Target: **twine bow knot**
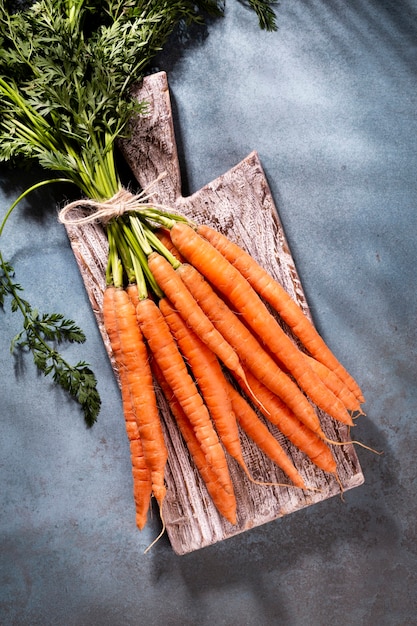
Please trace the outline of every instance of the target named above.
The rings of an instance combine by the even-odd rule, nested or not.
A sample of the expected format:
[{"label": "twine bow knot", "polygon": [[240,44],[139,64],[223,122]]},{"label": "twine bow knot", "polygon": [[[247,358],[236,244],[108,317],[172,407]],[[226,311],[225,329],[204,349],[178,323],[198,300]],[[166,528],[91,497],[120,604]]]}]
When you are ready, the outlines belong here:
[{"label": "twine bow knot", "polygon": [[[151,208],[169,209],[166,206],[147,202],[150,196],[149,190],[167,174],[163,171],[157,178],[138,194],[132,194],[128,189],[124,188],[119,189],[112,197],[106,200],[82,199],[76,200],[65,205],[59,213],[58,220],[65,225],[72,225],[77,226],[95,223],[106,224],[113,219],[120,217],[129,212],[137,212],[144,209]],[[83,208],[89,209],[89,213],[80,216],[79,210]]]}]

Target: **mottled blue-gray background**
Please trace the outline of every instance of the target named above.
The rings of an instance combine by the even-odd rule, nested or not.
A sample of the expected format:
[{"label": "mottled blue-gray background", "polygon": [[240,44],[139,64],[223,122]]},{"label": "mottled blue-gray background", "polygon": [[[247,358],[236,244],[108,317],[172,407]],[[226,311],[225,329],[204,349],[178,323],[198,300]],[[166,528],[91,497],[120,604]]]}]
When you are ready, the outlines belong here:
[{"label": "mottled blue-gray background", "polygon": [[[254,15],[236,1],[228,0],[225,18],[195,31],[192,41],[181,46],[175,41],[160,57],[157,68],[168,72],[186,196],[229,169],[255,148],[259,153],[318,328],[343,362],[359,380],[367,397],[366,413],[356,426],[357,437],[385,453],[382,457],[358,448],[366,484],[347,493],[343,504],[337,497],[212,547],[179,558],[164,539],[146,557],[142,552],[160,528],[156,516],[142,534],[136,530],[132,505],[129,452],[123,422],[119,394],[63,228],[54,220],[55,208],[69,190],[54,188],[37,192],[16,211],[5,230],[1,248],[14,265],[28,299],[45,311],[59,311],[76,320],[87,333],[86,345],[66,351],[69,360],[85,359],[93,365],[104,404],[96,427],[87,431],[76,407],[46,379],[38,377],[30,360],[16,362],[9,353],[9,340],[20,327],[20,319],[7,311],[0,314],[1,419],[0,446],[1,484],[0,623],[6,625],[125,626],[235,626],[324,626],[328,624],[402,626],[417,624],[416,475],[417,391],[416,308],[417,227],[416,70],[417,3],[413,0],[283,0],[277,10],[279,32],[261,33]],[[13,171],[0,169],[0,209],[2,215],[20,192],[43,175],[37,170]]]}]

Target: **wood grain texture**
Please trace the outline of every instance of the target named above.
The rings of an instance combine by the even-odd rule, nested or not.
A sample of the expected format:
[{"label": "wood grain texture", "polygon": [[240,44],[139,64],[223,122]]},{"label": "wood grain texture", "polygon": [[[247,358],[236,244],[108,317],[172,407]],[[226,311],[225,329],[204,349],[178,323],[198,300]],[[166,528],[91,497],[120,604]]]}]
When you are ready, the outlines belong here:
[{"label": "wood grain texture", "polygon": [[[147,114],[133,121],[131,138],[120,143],[120,149],[141,187],[146,187],[165,171],[165,176],[152,187],[153,202],[169,205],[197,222],[209,224],[222,232],[244,248],[281,282],[310,318],[310,312],[261,163],[256,152],[250,154],[233,168],[189,197],[182,197],[179,165],[172,118],[167,78],[164,71],[147,77],[136,89],[134,96],[149,103]],[[158,394],[169,454],[166,477],[168,491],[164,511],[167,532],[173,549],[177,554],[189,553],[341,493],[340,486],[334,479],[317,468],[272,426],[268,426],[289,454],[308,485],[321,491],[305,492],[292,487],[266,487],[251,483],[234,461],[230,459],[230,470],[235,487],[238,506],[237,525],[233,526],[218,514],[180,436],[162,395]],[[68,227],[68,233],[104,342],[111,358],[109,343],[102,323],[101,310],[107,249],[106,239],[100,226],[90,225],[86,228]],[[245,461],[254,479],[287,484],[286,477],[242,434]],[[353,444],[333,448],[340,480],[345,490],[360,486],[364,479]],[[329,438],[338,441],[350,441],[347,429],[319,410],[323,428]]]}]

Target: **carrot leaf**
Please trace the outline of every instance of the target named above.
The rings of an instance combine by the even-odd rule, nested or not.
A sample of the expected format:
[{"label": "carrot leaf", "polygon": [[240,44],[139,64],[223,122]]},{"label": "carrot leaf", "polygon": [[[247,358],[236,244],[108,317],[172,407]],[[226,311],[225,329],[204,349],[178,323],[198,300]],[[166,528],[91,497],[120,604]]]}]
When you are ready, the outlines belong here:
[{"label": "carrot leaf", "polygon": [[65,342],[70,343],[84,343],[86,338],[84,333],[73,320],[67,319],[61,314],[55,313],[49,314],[41,313],[20,296],[22,287],[13,280],[14,271],[12,266],[9,262],[4,260],[0,252],[0,307],[4,308],[6,298],[11,297],[10,304],[12,312],[20,311],[23,316],[23,329],[12,339],[10,347],[12,353],[16,355],[31,352],[35,366],[46,376],[52,374],[54,382],[60,385],[81,406],[87,426],[92,426],[96,420],[100,409],[101,402],[95,376],[87,363],[81,361],[75,365],[70,365],[54,347]]},{"label": "carrot leaf", "polygon": [[258,17],[259,25],[261,29],[269,31],[277,31],[276,17],[272,6],[278,4],[276,0],[248,0],[244,3],[254,10]]}]

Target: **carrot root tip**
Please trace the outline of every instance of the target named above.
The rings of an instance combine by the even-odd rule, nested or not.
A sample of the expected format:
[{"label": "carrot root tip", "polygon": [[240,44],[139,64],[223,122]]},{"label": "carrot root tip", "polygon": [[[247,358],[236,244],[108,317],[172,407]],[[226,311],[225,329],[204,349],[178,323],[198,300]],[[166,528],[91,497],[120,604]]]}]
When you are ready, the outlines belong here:
[{"label": "carrot root tip", "polygon": [[336,441],[329,439],[326,437],[325,439],[326,443],[336,446],[355,445],[357,445],[375,454],[380,455],[385,454],[383,453],[385,452],[376,450],[359,441],[355,440],[343,441]]},{"label": "carrot root tip", "polygon": [[162,515],[162,511],[160,511],[160,515],[162,523],[162,528],[159,534],[144,551],[144,554],[147,554],[157,542],[161,539],[164,534],[166,529],[164,520]]}]

